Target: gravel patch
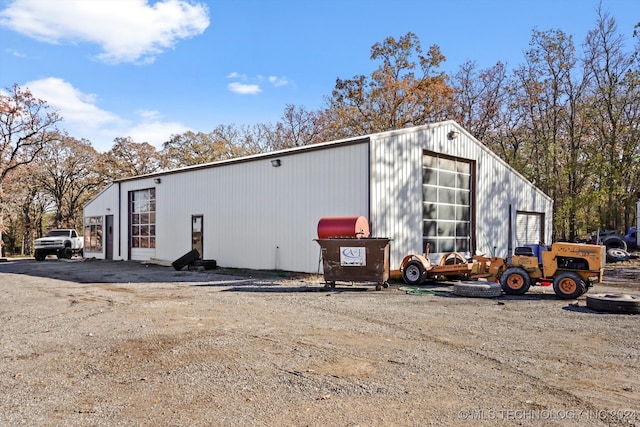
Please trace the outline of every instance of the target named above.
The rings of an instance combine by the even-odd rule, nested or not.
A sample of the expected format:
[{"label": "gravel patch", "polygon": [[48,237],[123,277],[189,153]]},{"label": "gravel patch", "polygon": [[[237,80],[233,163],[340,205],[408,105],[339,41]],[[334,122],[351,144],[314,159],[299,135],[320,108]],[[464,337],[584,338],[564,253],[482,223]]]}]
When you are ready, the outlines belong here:
[{"label": "gravel patch", "polygon": [[[608,314],[586,308],[586,294],[576,300],[559,300],[548,287],[533,287],[526,295],[491,298],[467,298],[454,295],[450,285],[410,288],[400,282],[378,292],[369,284],[339,283],[335,289],[325,289],[322,277],[238,270],[184,271],[146,263],[48,259],[43,262],[16,258],[0,264],[0,320],[2,324],[0,376],[0,425],[85,426],[114,425],[219,426],[374,426],[485,425],[640,426],[640,315]],[[622,293],[640,295],[640,266],[636,260],[608,267],[604,283],[595,286],[591,293]]]}]

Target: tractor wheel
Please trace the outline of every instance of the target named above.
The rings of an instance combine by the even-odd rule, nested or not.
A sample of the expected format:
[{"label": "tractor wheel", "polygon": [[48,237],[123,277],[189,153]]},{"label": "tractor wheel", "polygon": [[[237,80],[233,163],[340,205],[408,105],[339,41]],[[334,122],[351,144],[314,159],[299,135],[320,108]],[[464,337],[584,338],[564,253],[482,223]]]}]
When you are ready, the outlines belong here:
[{"label": "tractor wheel", "polygon": [[640,297],[628,294],[598,294],[587,296],[587,307],[593,310],[603,312],[629,314],[640,314]]},{"label": "tractor wheel", "polygon": [[499,284],[492,282],[468,281],[458,282],[454,284],[453,293],[454,295],[466,297],[473,297],[488,298],[497,297],[502,295],[502,289]]},{"label": "tractor wheel", "polygon": [[584,280],[577,274],[572,272],[564,272],[566,273],[561,273],[553,280],[553,288],[556,295],[563,299],[575,299],[585,293],[586,287]]},{"label": "tractor wheel", "polygon": [[612,249],[621,249],[625,251],[627,250],[627,244],[623,237],[616,235],[612,235],[605,237],[602,241],[603,245],[605,246],[607,250]]},{"label": "tractor wheel", "polygon": [[425,281],[426,277],[426,272],[421,262],[417,260],[413,260],[408,262],[404,268],[402,273],[404,282],[409,285],[420,285]]},{"label": "tractor wheel", "polygon": [[530,287],[530,277],[524,269],[517,267],[509,267],[500,277],[500,284],[505,293],[512,295],[521,295],[526,293]]}]

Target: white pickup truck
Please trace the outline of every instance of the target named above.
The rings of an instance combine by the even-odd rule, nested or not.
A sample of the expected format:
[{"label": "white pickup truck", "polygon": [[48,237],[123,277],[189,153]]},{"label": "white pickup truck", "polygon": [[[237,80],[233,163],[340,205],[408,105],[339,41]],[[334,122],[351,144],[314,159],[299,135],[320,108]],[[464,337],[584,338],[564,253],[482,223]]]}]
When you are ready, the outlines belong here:
[{"label": "white pickup truck", "polygon": [[71,258],[75,254],[83,255],[83,238],[73,229],[55,229],[48,232],[46,236],[35,240],[34,249],[35,247],[34,258],[39,261],[45,260],[47,255],[57,255],[58,258]]}]

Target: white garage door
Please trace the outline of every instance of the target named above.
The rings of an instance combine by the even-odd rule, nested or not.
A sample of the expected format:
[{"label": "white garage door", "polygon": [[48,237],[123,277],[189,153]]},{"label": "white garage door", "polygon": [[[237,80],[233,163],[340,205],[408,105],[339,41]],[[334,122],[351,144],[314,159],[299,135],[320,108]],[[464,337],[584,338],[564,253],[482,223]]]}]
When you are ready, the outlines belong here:
[{"label": "white garage door", "polygon": [[543,235],[543,222],[544,214],[540,213],[521,212],[517,212],[516,217],[516,246],[522,246],[528,244],[538,244],[544,240]]}]

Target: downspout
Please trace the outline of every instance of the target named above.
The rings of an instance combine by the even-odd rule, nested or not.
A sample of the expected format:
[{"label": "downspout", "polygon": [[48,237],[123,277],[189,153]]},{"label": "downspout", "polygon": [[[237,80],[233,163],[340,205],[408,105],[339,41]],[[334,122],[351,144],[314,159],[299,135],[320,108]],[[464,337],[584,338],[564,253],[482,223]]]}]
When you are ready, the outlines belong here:
[{"label": "downspout", "polygon": [[121,228],[122,224],[121,205],[122,205],[121,200],[121,184],[122,183],[118,182],[118,255],[121,260]]},{"label": "downspout", "polygon": [[508,230],[508,249],[507,258],[509,264],[511,262],[511,258],[513,251],[513,237],[512,216],[512,206],[510,203],[509,207],[509,211]]}]

